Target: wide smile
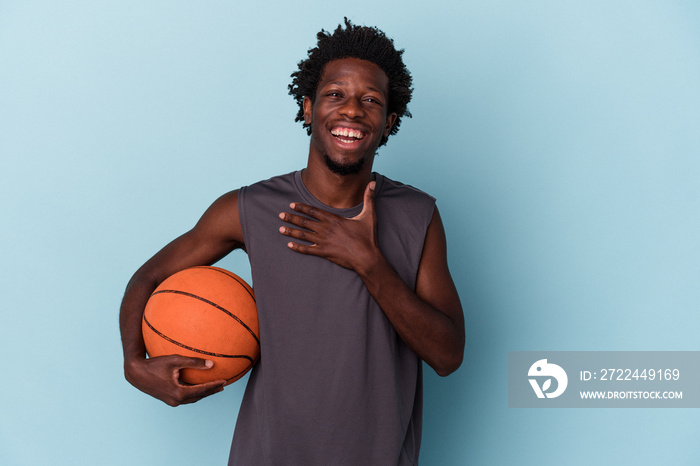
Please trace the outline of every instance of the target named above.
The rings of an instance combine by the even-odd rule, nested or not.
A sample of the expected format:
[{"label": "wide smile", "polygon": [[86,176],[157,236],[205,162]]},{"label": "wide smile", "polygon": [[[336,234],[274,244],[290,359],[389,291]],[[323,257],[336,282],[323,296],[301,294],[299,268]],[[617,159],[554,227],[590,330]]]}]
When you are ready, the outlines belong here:
[{"label": "wide smile", "polygon": [[367,135],[364,131],[357,129],[350,128],[342,126],[336,126],[331,129],[330,132],[333,137],[338,141],[344,145],[358,145]]}]

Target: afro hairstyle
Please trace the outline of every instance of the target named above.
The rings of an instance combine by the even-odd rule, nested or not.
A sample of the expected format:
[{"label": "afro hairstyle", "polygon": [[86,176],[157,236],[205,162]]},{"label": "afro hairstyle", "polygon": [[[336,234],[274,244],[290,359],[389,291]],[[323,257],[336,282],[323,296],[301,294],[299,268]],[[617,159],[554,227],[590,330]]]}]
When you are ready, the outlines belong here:
[{"label": "afro hairstyle", "polygon": [[[291,74],[292,81],[289,85],[289,94],[293,96],[299,107],[295,121],[301,121],[310,136],[312,129],[304,120],[303,97],[309,97],[313,103],[326,63],[345,58],[356,58],[369,61],[377,65],[385,72],[389,79],[388,113],[396,113],[397,117],[389,135],[397,134],[403,116],[412,117],[407,107],[412,97],[412,78],[402,59],[403,50],[397,50],[394,46],[393,39],[387,37],[385,33],[374,27],[370,27],[354,25],[345,17],[345,30],[340,24],[332,34],[322,29],[317,35],[317,46],[308,50],[308,57],[298,63],[298,70]],[[379,146],[386,144],[389,136],[384,136],[380,142]]]}]

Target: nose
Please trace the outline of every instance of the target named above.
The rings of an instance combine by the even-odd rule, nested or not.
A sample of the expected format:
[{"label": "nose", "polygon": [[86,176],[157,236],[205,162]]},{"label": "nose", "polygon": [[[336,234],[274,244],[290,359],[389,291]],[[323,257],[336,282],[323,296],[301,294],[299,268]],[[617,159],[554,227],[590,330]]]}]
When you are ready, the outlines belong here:
[{"label": "nose", "polygon": [[360,99],[359,98],[351,97],[346,100],[340,108],[339,111],[342,115],[346,116],[349,118],[356,118],[364,116],[365,112]]}]

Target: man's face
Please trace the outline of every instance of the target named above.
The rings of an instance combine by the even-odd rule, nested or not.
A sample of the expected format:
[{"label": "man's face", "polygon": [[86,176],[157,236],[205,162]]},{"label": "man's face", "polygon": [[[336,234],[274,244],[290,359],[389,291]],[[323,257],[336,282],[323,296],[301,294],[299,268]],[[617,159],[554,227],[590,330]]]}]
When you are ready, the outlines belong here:
[{"label": "man's face", "polygon": [[370,166],[382,137],[388,135],[396,118],[396,113],[387,114],[388,98],[388,78],[384,71],[373,63],[355,58],[346,58],[326,63],[313,103],[307,96],[304,100],[304,121],[312,127],[310,155],[324,159],[327,166],[333,171],[340,174],[351,174],[359,172],[367,159]]}]

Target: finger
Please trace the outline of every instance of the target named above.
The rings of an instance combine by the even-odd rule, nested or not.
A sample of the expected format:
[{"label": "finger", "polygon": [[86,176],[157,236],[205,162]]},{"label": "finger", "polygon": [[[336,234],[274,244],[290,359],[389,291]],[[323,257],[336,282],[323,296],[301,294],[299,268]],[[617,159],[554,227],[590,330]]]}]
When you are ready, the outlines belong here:
[{"label": "finger", "polygon": [[223,391],[226,381],[224,380],[219,380],[215,381],[193,385],[182,385],[180,389],[179,404],[188,404],[196,402],[206,397]]},{"label": "finger", "polygon": [[[220,379],[202,383],[194,384],[186,383],[179,379],[179,369],[177,382],[180,387],[180,399],[181,403],[193,403],[205,397],[222,391],[227,382],[225,379]],[[205,370],[213,367],[213,361],[209,360],[204,360],[196,358],[187,358],[195,361],[200,361],[205,363],[203,366],[198,364],[188,367],[192,369]]]},{"label": "finger", "polygon": [[204,369],[208,369],[214,366],[214,362],[210,360],[200,358],[184,356],[180,355],[171,355],[167,357],[171,365],[176,368],[185,368]]},{"label": "finger", "polygon": [[303,245],[298,243],[292,242],[287,242],[287,246],[294,251],[303,254],[321,256],[321,251],[317,245]]},{"label": "finger", "polygon": [[188,386],[194,385],[181,380],[180,375],[181,371],[185,369],[206,370],[211,368],[214,364],[212,361],[206,360],[204,366],[198,363],[194,365],[185,366],[177,368],[173,371],[173,377],[178,384]]},{"label": "finger", "polygon": [[314,231],[314,227],[318,226],[319,222],[318,220],[314,220],[307,217],[292,214],[284,212],[279,214],[280,219],[284,221],[309,230]]},{"label": "finger", "polygon": [[370,212],[373,211],[374,207],[375,192],[376,182],[372,180],[367,186],[364,193],[364,200],[362,212],[359,214],[361,215],[366,212]]},{"label": "finger", "polygon": [[182,384],[185,391],[189,393],[191,397],[204,395],[205,396],[222,391],[227,382],[224,378],[219,380],[217,380],[196,384]]},{"label": "finger", "polygon": [[[180,379],[180,373],[182,369],[208,370],[214,366],[214,361],[199,358],[176,355],[172,355],[170,363],[173,368],[172,373],[172,378],[178,385],[191,387],[193,385],[185,383]],[[224,380],[219,380],[211,382],[203,385],[221,385],[227,381]]]},{"label": "finger", "polygon": [[301,230],[288,227],[285,226],[281,226],[278,231],[284,235],[305,241],[310,243],[315,244],[317,236],[315,232],[313,232],[306,230]]},{"label": "finger", "polygon": [[289,207],[296,211],[303,213],[315,219],[321,220],[326,217],[334,215],[323,210],[306,204],[300,203],[291,203]]},{"label": "finger", "polygon": [[375,181],[371,181],[366,187],[364,192],[363,203],[363,207],[361,212],[355,217],[352,219],[359,220],[369,217],[374,223],[376,215],[374,208],[375,191],[376,183]]},{"label": "finger", "polygon": [[365,195],[366,195],[369,193],[373,199],[374,197],[374,196],[376,185],[376,181],[370,181],[367,186],[366,189]]}]

